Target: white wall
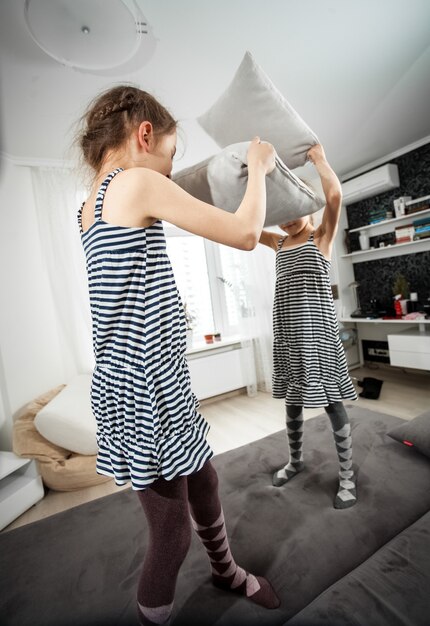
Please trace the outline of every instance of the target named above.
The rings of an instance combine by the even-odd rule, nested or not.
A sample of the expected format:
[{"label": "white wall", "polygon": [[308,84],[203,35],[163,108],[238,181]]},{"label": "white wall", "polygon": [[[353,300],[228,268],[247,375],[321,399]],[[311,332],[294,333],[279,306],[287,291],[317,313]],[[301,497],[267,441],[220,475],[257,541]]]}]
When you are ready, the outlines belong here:
[{"label": "white wall", "polygon": [[2,214],[0,236],[0,270],[2,303],[0,310],[0,407],[4,415],[3,424],[0,412],[0,449],[11,449],[12,419],[22,406],[40,394],[62,383],[64,374],[60,345],[51,293],[41,251],[29,168],[16,165],[4,158],[0,174],[0,203]]}]

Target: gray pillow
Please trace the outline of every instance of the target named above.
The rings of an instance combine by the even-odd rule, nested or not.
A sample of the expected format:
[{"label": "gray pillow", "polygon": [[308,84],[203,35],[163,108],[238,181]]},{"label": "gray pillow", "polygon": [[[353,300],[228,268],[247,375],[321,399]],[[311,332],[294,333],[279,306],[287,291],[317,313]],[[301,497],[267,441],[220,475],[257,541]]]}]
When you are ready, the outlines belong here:
[{"label": "gray pillow", "polygon": [[291,169],[304,165],[307,153],[312,145],[319,143],[318,138],[279,91],[255,61],[250,52],[246,53],[232,81],[225,91],[206,113],[196,119],[221,148],[237,142],[247,141],[258,135],[261,139],[272,143],[283,162]]},{"label": "gray pillow", "polygon": [[[191,167],[184,169],[173,176],[173,180],[190,194],[204,201],[230,212],[236,212],[244,196],[248,179],[247,154],[250,141],[229,146],[216,155]],[[315,212],[322,208],[326,202],[319,196],[303,182],[276,156],[276,168],[266,177],[267,203],[265,226],[271,226],[287,222]]]},{"label": "gray pillow", "polygon": [[406,421],[400,425],[390,430],[387,434],[392,438],[402,443],[411,448],[414,448],[426,456],[430,458],[430,412],[426,412],[409,421]]},{"label": "gray pillow", "polygon": [[212,156],[194,165],[188,167],[172,175],[172,180],[190,194],[202,201],[213,204],[213,198],[208,179],[208,172],[207,172],[209,163],[214,157]]}]

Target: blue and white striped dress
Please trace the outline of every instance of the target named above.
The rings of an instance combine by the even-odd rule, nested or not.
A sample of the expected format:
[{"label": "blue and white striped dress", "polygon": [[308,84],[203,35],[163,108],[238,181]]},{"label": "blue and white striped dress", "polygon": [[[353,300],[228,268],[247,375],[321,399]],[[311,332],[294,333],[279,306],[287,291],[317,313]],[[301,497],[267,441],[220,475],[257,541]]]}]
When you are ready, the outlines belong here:
[{"label": "blue and white striped dress", "polygon": [[205,438],[210,427],[198,411],[198,400],[191,391],[189,370],[185,355],[186,343],[186,324],[184,310],[167,253],[162,223],[158,220],[149,227],[123,227],[110,224],[102,220],[103,201],[108,184],[123,168],[118,168],[108,175],[100,187],[95,204],[95,221],[85,233],[82,229],[82,205],[77,216],[86,258],[93,330],[93,343],[95,362],[91,388],[91,402],[97,425],[97,472],[114,478],[119,486],[131,480],[132,489],[144,489],[160,477],[168,480],[198,471],[213,453]]},{"label": "blue and white striped dress", "polygon": [[356,400],[357,396],[349,375],[344,350],[339,336],[338,323],[333,301],[330,279],[330,263],[313,242],[313,232],[306,243],[295,247],[282,248],[285,237],[279,241],[276,256],[276,282],[273,315],[274,339],[273,397],[278,398],[285,398],[287,405],[295,405],[307,408],[318,408],[345,399]]}]

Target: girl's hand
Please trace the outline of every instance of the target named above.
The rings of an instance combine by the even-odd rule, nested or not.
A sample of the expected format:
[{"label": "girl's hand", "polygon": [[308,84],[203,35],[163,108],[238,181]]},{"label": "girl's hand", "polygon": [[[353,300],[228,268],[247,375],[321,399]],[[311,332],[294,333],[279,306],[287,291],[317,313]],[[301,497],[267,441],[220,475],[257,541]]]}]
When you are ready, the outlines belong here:
[{"label": "girl's hand", "polygon": [[321,144],[315,144],[315,145],[311,147],[309,151],[307,153],[307,159],[313,163],[314,164],[319,161],[327,161],[324,150]]},{"label": "girl's hand", "polygon": [[255,137],[249,146],[247,155],[249,168],[260,167],[262,166],[266,175],[273,171],[275,167],[275,151],[272,145],[266,142],[262,143],[261,142],[259,137]]}]

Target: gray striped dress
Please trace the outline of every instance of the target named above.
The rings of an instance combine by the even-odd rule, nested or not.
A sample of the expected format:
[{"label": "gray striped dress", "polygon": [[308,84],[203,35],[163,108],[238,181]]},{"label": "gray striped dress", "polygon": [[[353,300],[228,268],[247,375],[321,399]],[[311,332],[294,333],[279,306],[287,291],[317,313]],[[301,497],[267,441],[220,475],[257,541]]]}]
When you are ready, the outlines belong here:
[{"label": "gray striped dress", "polygon": [[185,355],[186,341],[186,324],[184,310],[167,253],[162,223],[158,220],[148,228],[115,226],[102,220],[103,201],[108,184],[123,169],[119,168],[107,176],[98,193],[95,208],[95,221],[87,231],[82,231],[82,205],[77,215],[86,259],[92,320],[95,361],[91,390],[91,402],[97,425],[97,472],[114,478],[119,486],[131,480],[132,489],[144,489],[161,476],[168,480],[198,471],[213,453],[205,438],[210,427],[197,410],[198,402],[191,390],[188,366]]},{"label": "gray striped dress", "polygon": [[337,319],[333,301],[329,275],[330,263],[313,242],[313,232],[307,242],[297,247],[281,249],[285,238],[279,241],[276,256],[276,281],[273,316],[274,339],[273,398],[285,398],[287,405],[295,405],[307,408],[323,407],[343,399],[356,400],[357,396],[349,375],[344,350],[339,336]]}]

